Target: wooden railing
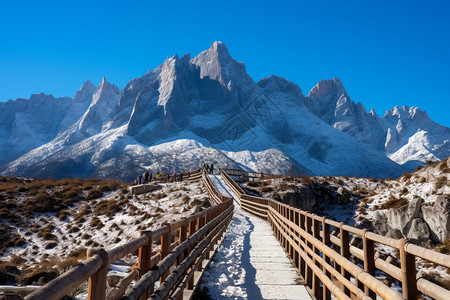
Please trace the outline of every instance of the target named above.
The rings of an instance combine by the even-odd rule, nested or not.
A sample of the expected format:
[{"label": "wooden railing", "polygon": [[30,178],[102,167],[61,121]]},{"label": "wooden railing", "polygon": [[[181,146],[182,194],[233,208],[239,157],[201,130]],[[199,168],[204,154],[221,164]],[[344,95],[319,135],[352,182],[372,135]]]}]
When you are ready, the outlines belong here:
[{"label": "wooden railing", "polygon": [[205,186],[210,197],[209,197],[211,205],[216,205],[226,201],[229,201],[234,200],[230,197],[228,197],[221,194],[214,185],[211,181],[207,173],[205,168],[203,168],[202,171],[202,178]]},{"label": "wooden railing", "polygon": [[201,180],[202,176],[202,169],[198,169],[187,171],[183,171],[178,173],[172,174],[161,174],[159,178],[155,177],[154,180],[156,182],[162,182],[160,183],[168,182],[189,181],[194,181]]},{"label": "wooden railing", "polygon": [[262,179],[262,178],[266,179],[277,178],[286,177],[286,175],[277,175],[265,173],[255,172],[251,172],[240,169],[223,168],[222,170],[225,171],[228,175],[241,177],[244,181],[248,181],[258,179]]},{"label": "wooden railing", "polygon": [[[315,298],[331,299],[331,292],[339,299],[376,299],[377,295],[384,299],[415,299],[422,294],[437,299],[450,299],[450,291],[418,275],[416,258],[420,258],[429,262],[450,269],[450,255],[442,254],[416,245],[405,239],[398,240],[382,236],[364,229],[360,229],[303,211],[271,199],[257,197],[245,194],[244,190],[227,174],[226,170],[220,170],[226,184],[238,196],[243,209],[255,215],[268,221],[271,225],[275,235],[295,266],[311,288]],[[374,276],[376,272],[395,279],[401,282],[402,295]],[[386,261],[376,249],[380,246],[388,247],[398,253],[397,260],[389,256]]]},{"label": "wooden railing", "polygon": [[[88,299],[94,300],[101,299],[146,299],[150,296],[154,299],[183,299],[184,290],[192,292],[195,286],[194,277],[194,272],[202,270],[204,260],[210,258],[210,252],[221,238],[231,220],[233,212],[233,203],[231,199],[217,197],[218,192],[207,176],[203,176],[204,183],[214,200],[215,205],[189,217],[176,222],[164,224],[161,228],[153,231],[141,231],[141,236],[126,243],[107,250],[101,248],[89,249],[87,253],[88,258],[78,265],[25,297],[28,300],[53,299],[58,300],[79,286],[84,282],[88,280]],[[138,262],[131,272],[114,287],[107,291],[107,273],[110,265],[128,255],[138,253]],[[160,249],[153,249],[153,245],[160,241]],[[155,281],[160,281],[159,287],[155,289]],[[133,280],[138,280],[133,286],[129,286]]]}]

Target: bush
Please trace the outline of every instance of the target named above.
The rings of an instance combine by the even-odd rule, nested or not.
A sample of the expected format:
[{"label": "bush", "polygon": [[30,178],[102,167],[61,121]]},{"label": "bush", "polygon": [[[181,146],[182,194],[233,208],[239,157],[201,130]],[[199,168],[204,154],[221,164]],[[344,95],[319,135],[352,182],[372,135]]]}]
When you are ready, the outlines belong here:
[{"label": "bush", "polygon": [[273,188],[269,186],[265,186],[261,188],[261,192],[263,193],[267,193],[273,191]]},{"label": "bush", "polygon": [[45,249],[51,249],[55,248],[58,244],[55,242],[51,242],[47,244],[46,243]]},{"label": "bush", "polygon": [[96,188],[98,189],[92,189],[88,191],[86,198],[87,200],[91,200],[96,199],[102,197],[103,193],[100,189]]},{"label": "bush", "polygon": [[437,181],[435,183],[435,188],[436,190],[441,188],[446,184],[447,180],[446,176],[443,176],[439,177]]},{"label": "bush", "polygon": [[441,253],[445,254],[450,255],[450,239],[448,239],[443,242],[442,245],[437,246],[435,250]]}]

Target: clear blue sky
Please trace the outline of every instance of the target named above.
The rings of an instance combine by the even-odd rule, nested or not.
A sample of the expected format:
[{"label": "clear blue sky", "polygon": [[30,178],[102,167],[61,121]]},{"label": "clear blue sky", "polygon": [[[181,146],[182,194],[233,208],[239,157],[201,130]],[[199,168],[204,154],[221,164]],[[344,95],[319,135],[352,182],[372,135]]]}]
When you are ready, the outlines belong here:
[{"label": "clear blue sky", "polygon": [[217,40],[223,41],[234,58],[245,63],[249,74],[256,80],[275,74],[297,83],[306,94],[319,80],[340,77],[353,101],[362,101],[368,111],[373,106],[379,115],[396,105],[418,106],[427,111],[430,117],[443,125],[450,126],[450,1],[367,1],[363,0],[345,1],[145,1],[0,1],[0,102],[20,97],[27,98],[33,93],[43,92],[59,96],[72,96],[87,78],[97,85],[103,75],[122,89],[130,79],[140,76],[161,64],[167,56],[191,53],[193,57]]}]

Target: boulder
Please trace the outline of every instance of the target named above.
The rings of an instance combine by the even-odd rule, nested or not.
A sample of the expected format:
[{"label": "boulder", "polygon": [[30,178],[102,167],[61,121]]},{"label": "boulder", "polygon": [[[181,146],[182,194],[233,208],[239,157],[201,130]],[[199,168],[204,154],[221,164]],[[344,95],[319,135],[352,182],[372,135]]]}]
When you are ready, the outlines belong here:
[{"label": "boulder", "polygon": [[309,211],[314,207],[316,203],[316,199],[312,190],[309,187],[301,186],[294,192],[290,192],[280,193],[281,201],[282,202],[289,205],[300,209]]},{"label": "boulder", "polygon": [[387,232],[386,237],[397,239],[402,239],[403,237],[403,236],[402,232],[398,229],[394,228],[395,229],[390,229],[388,233]]},{"label": "boulder", "polygon": [[430,231],[430,237],[433,242],[437,242],[441,243],[450,238],[450,200],[444,196],[439,196],[436,200],[434,206],[426,206],[422,207],[422,212],[424,221],[429,225]]},{"label": "boulder", "polygon": [[388,227],[391,229],[399,229],[402,233],[403,236],[407,236],[411,225],[411,221],[416,218],[419,218],[421,213],[421,205],[424,199],[418,198],[410,201],[408,205],[395,209],[389,209],[385,211],[387,222]]},{"label": "boulder", "polygon": [[389,231],[390,229],[387,223],[387,219],[386,214],[382,211],[376,211],[374,214],[374,219],[372,223],[373,227],[377,230],[378,233],[382,235],[386,235]]},{"label": "boulder", "polygon": [[407,236],[406,235],[407,238],[416,240],[420,242],[425,242],[429,240],[430,238],[430,232],[427,224],[420,218],[414,218],[411,222],[411,223]]}]

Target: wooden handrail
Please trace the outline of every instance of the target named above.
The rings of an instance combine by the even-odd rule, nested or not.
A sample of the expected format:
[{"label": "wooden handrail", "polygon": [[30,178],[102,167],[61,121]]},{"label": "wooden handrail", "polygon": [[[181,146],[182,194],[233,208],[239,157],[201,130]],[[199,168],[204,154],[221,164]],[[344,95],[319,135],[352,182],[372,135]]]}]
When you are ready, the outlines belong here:
[{"label": "wooden handrail", "polygon": [[[167,294],[177,291],[179,296],[181,288],[193,288],[191,280],[195,270],[202,267],[203,259],[208,258],[211,245],[221,237],[231,220],[233,208],[232,198],[221,195],[204,171],[200,169],[193,172],[182,173],[183,179],[194,178],[202,179],[212,200],[213,206],[186,218],[163,226],[153,231],[142,231],[140,237],[106,251],[102,249],[88,249],[90,257],[77,266],[56,278],[27,296],[24,299],[60,299],[83,282],[89,279],[88,299],[92,300],[115,299],[122,298],[130,283],[137,277],[139,281],[151,276],[154,280],[139,291],[136,298],[148,298],[152,293],[155,297],[153,283],[160,278],[164,287],[166,279],[172,277],[169,270],[173,265],[177,265],[177,285],[172,285],[173,289],[169,290]],[[139,256],[138,268],[134,270],[120,282],[117,286],[106,293],[106,275],[109,265],[131,253],[136,253],[139,249]],[[156,250],[156,255],[152,255],[152,241],[161,240],[161,250]],[[179,239],[172,242],[173,232],[179,232]],[[154,278],[154,272],[155,268],[159,270],[158,276]],[[179,273],[181,266],[183,267],[183,272]]]},{"label": "wooden handrail", "polygon": [[[230,175],[246,176],[245,171],[241,170],[231,170],[231,174],[227,174],[228,169],[220,169],[221,173],[227,186],[235,193],[243,209],[259,217],[266,219],[271,223],[274,233],[312,289],[315,296],[319,295],[319,285],[316,280],[320,280],[323,284],[323,299],[330,299],[327,293],[331,292],[339,299],[348,299],[349,295],[365,299],[375,299],[375,293],[385,299],[403,299],[400,295],[375,278],[375,268],[396,279],[401,281],[403,285],[403,298],[408,299],[415,299],[420,292],[436,299],[450,299],[450,291],[416,275],[415,256],[450,269],[450,256],[412,244],[405,240],[397,240],[376,234],[365,229],[361,229],[300,210],[271,199],[252,196],[245,193],[244,189],[233,180]],[[398,267],[380,257],[375,256],[375,245],[382,245],[391,247],[398,250],[402,258]],[[364,265],[364,270],[350,261],[351,255],[360,260]],[[349,243],[352,237],[357,237],[363,242],[357,247]],[[337,229],[339,236],[333,235],[330,230],[330,225]],[[342,284],[342,287],[331,282],[331,276]],[[340,249],[341,253],[329,248],[333,245],[334,249]],[[350,281],[350,277],[354,278],[354,283]],[[344,276],[347,271],[351,273]],[[315,264],[320,264],[321,268]]]}]

